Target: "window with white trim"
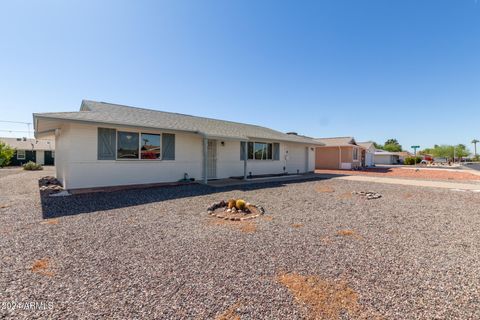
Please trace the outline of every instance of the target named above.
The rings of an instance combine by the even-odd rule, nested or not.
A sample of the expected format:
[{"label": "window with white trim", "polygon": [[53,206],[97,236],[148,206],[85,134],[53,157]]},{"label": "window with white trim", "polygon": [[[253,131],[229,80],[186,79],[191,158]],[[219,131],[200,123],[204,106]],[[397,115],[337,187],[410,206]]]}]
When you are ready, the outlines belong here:
[{"label": "window with white trim", "polygon": [[273,144],[271,143],[257,142],[248,142],[248,159],[251,160],[272,160],[273,150]]},{"label": "window with white trim", "polygon": [[117,159],[139,159],[139,132],[132,132],[118,131],[117,136]]},{"label": "window with white trim", "polygon": [[25,160],[26,158],[26,151],[24,150],[17,150],[17,160]]},{"label": "window with white trim", "polygon": [[154,134],[142,133],[141,136],[141,159],[160,159],[161,157],[161,143],[160,134]]},{"label": "window with white trim", "polygon": [[353,160],[358,160],[358,148],[353,148]]}]

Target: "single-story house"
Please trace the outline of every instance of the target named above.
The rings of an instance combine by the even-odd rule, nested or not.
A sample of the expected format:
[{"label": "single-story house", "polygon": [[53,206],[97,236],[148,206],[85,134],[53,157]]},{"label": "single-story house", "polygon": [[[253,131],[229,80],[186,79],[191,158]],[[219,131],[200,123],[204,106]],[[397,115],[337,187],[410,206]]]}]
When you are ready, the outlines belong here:
[{"label": "single-story house", "polygon": [[55,151],[55,140],[45,140],[22,138],[12,138],[2,137],[0,140],[11,147],[15,149],[15,153],[10,161],[10,165],[15,166],[19,166],[29,161],[32,161],[42,165],[54,165]]},{"label": "single-story house", "polygon": [[54,136],[56,147],[56,176],[66,189],[74,189],[174,182],[184,179],[202,180],[205,184],[210,179],[237,177],[246,179],[250,176],[305,173],[315,171],[315,147],[323,144],[309,137],[284,133],[260,126],[127,106],[109,103],[83,100],[79,111],[69,112],[37,113],[33,115],[36,138]]},{"label": "single-story house", "polygon": [[365,152],[365,166],[367,167],[371,167],[375,166],[375,153],[376,149],[374,143],[370,141],[366,142],[359,142],[358,145],[364,148]]},{"label": "single-story house", "polygon": [[315,160],[315,169],[346,169],[348,170],[365,166],[365,150],[362,146],[358,145],[353,137],[336,137],[334,138],[320,138],[315,140],[325,145],[316,147]]},{"label": "single-story house", "polygon": [[401,163],[400,162],[399,155],[394,152],[390,152],[383,150],[378,149],[375,151],[375,155],[374,160],[376,164],[392,165]]},{"label": "single-story house", "polygon": [[399,162],[403,164],[405,160],[405,158],[411,157],[415,156],[413,154],[407,151],[402,151],[400,152],[395,152],[399,157]]}]

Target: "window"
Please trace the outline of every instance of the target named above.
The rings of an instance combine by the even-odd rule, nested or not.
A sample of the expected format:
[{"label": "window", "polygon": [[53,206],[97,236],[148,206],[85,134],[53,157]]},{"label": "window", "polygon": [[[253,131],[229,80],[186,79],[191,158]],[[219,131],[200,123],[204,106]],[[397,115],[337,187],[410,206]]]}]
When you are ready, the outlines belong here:
[{"label": "window", "polygon": [[[139,132],[117,131],[116,129],[104,128],[98,128],[97,145],[97,160],[157,160],[175,160],[175,134],[167,133],[159,133],[155,134],[151,133]],[[52,157],[54,156],[52,151]]]},{"label": "window", "polygon": [[51,157],[54,158],[55,158],[55,151],[52,151],[51,153]]},{"label": "window", "polygon": [[273,148],[273,144],[271,143],[253,142],[248,142],[248,159],[251,160],[272,160]]},{"label": "window", "polygon": [[26,154],[25,150],[17,150],[17,159],[20,160],[25,160],[26,158]]},{"label": "window", "polygon": [[353,160],[358,160],[358,148],[353,148]]},{"label": "window", "polygon": [[125,132],[119,131],[117,137],[117,159],[139,159],[139,133],[133,132]]},{"label": "window", "polygon": [[161,157],[160,135],[158,134],[150,134],[142,133],[141,136],[141,159],[160,159]]}]

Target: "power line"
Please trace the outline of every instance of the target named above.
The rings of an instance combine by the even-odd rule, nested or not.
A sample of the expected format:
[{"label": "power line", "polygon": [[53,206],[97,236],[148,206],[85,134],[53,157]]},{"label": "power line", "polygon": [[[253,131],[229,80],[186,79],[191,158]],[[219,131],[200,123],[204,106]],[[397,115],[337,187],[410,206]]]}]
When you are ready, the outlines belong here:
[{"label": "power line", "polygon": [[11,121],[4,120],[0,120],[0,122],[11,123],[25,124],[29,125],[33,123],[27,122]]},{"label": "power line", "polygon": [[0,131],[7,132],[24,132],[28,133],[28,137],[32,136],[31,135],[30,131],[31,133],[30,126],[33,124],[29,122],[12,121],[6,120],[0,120],[0,122],[6,123],[10,123],[23,124],[27,125],[28,131],[20,131],[10,130],[12,131],[0,130]]},{"label": "power line", "polygon": [[26,131],[14,130],[0,130],[0,132],[8,132],[12,133],[15,132],[19,133],[21,132],[26,133],[30,133],[30,131]]}]

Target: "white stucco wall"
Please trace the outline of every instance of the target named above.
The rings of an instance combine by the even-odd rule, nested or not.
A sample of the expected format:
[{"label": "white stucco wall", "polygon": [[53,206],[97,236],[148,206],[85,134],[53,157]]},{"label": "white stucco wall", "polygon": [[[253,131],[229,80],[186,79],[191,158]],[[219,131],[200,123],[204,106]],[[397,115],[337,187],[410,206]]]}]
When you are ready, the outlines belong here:
[{"label": "white stucco wall", "polygon": [[[119,185],[124,185],[169,182],[177,181],[184,177],[184,173],[188,173],[190,178],[201,179],[202,175],[202,140],[200,136],[192,134],[176,133],[175,150],[175,161],[157,160],[97,160],[97,126],[71,124],[68,130],[62,130],[59,141],[61,146],[56,152],[57,164],[63,159],[67,161],[67,166],[62,169],[62,163],[57,170],[57,175],[62,176],[65,188],[70,189]],[[133,131],[141,131],[128,128],[117,127],[118,130]],[[149,129],[148,133],[160,133],[162,132]],[[59,170],[65,172],[59,174]]]},{"label": "white stucco wall", "polygon": [[[56,138],[56,165],[57,177],[63,184],[66,189],[72,189],[124,185],[170,182],[178,181],[184,177],[184,173],[188,173],[189,177],[198,180],[202,180],[203,172],[203,138],[199,135],[186,133],[170,132],[175,134],[175,160],[171,161],[163,160],[97,160],[97,126],[93,125],[71,123],[63,126]],[[313,171],[315,163],[315,154],[308,145],[280,142],[280,160],[247,160],[247,174],[255,175],[289,173]],[[226,140],[217,140],[217,178],[228,178],[234,176],[244,176],[244,163],[240,158],[240,141]],[[115,127],[116,130],[133,131],[143,131],[130,128]],[[149,133],[162,133],[162,131],[148,130]],[[285,157],[288,149],[288,158]],[[225,141],[222,147],[221,141]]]},{"label": "white stucco wall", "polygon": [[378,155],[378,154],[374,156],[374,160],[376,164],[396,164],[396,161],[395,163],[392,155]]},{"label": "white stucco wall", "polygon": [[[297,168],[301,174],[302,173],[314,171],[315,163],[315,150],[306,145],[300,144],[279,142],[280,146],[280,155],[279,160],[247,160],[247,175],[251,174],[253,175],[280,174],[286,172],[291,174],[297,172]],[[222,147],[221,140],[217,142],[217,178],[226,178],[234,176],[243,176],[244,171],[244,163],[240,158],[240,141],[226,141]],[[274,142],[270,141],[262,140],[262,142]],[[307,149],[308,151],[308,165],[307,162]],[[286,156],[288,150],[288,158]]]}]

